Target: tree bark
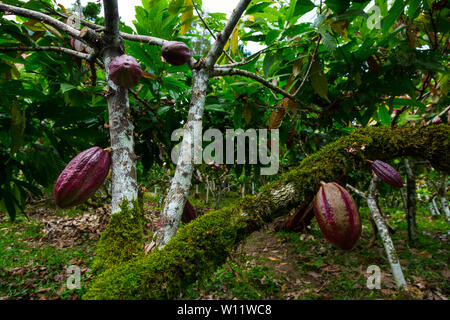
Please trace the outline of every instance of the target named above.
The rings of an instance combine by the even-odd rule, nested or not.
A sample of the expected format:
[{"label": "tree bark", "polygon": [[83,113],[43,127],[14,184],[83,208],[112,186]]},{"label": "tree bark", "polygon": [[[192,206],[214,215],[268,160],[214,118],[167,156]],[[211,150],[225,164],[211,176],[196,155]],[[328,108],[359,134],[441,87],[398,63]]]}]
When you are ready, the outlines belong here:
[{"label": "tree bark", "polygon": [[406,289],[406,283],[399,260],[393,243],[390,237],[388,228],[384,222],[376,200],[376,191],[378,179],[374,173],[371,181],[366,199],[369,208],[378,230],[383,243],[388,260],[391,267],[392,273],[396,282],[397,288],[401,288]]},{"label": "tree bark", "polygon": [[447,174],[443,174],[443,178],[442,176],[440,187],[438,192],[438,196],[440,200],[441,208],[445,215],[447,220],[450,221],[450,211],[446,197],[447,181]]},{"label": "tree bark", "polygon": [[408,237],[409,241],[415,241],[417,238],[416,210],[416,188],[415,177],[410,165],[409,160],[405,157],[404,161],[407,177],[407,206],[406,215],[408,227]]},{"label": "tree bark", "polygon": [[[134,127],[130,117],[130,110],[128,96],[128,90],[122,87],[116,86],[112,81],[108,79],[109,90],[107,100],[108,104],[110,139],[112,151],[112,214],[119,212],[122,201],[126,199],[131,207],[134,200],[138,199],[138,188],[136,179],[136,157],[134,151]],[[119,17],[117,0],[104,1],[105,27],[105,45],[103,53],[106,74],[108,75],[110,61],[116,56],[123,54],[122,44],[119,35]]]},{"label": "tree bark", "polygon": [[201,158],[201,146],[196,145],[195,141],[202,141],[198,134],[202,135],[202,132],[194,132],[194,126],[201,128],[203,114],[209,77],[216,61],[222,52],[223,48],[243,13],[251,0],[241,0],[232,14],[221,33],[217,37],[217,39],[208,53],[206,59],[202,60],[199,66],[192,66],[193,78],[193,85],[189,112],[187,122],[184,128],[183,139],[175,173],[172,179],[170,186],[161,215],[161,221],[162,229],[155,234],[156,247],[161,248],[174,236],[177,231],[191,183],[195,157],[197,156],[199,150]]}]

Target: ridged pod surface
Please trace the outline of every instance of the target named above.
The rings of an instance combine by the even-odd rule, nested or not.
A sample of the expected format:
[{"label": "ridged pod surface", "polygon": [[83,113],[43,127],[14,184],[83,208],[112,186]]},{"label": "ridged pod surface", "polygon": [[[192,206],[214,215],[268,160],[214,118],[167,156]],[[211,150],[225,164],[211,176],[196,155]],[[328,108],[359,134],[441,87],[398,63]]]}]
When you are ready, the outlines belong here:
[{"label": "ridged pod surface", "polygon": [[361,234],[362,227],[361,220],[357,205],[349,193],[343,187],[333,181],[332,183],[323,183],[315,197],[313,206],[315,215],[321,230],[327,240],[338,248],[345,250],[350,250],[355,245]]},{"label": "ridged pod surface", "polygon": [[162,48],[162,56],[164,60],[173,65],[176,66],[182,65],[189,62],[191,58],[191,53],[189,47],[185,43],[177,41],[168,41],[163,43]]},{"label": "ridged pod surface", "polygon": [[382,180],[388,184],[392,186],[400,188],[403,186],[403,182],[402,178],[398,172],[391,166],[388,164],[384,162],[379,160],[374,160],[376,161],[371,162],[371,165],[372,169],[377,176]]},{"label": "ridged pod surface", "polygon": [[62,208],[68,208],[85,202],[88,198],[94,194],[103,183],[109,172],[111,162],[110,153],[96,146],[82,152],[72,159],[59,176],[54,186],[54,193],[56,205]]},{"label": "ridged pod surface", "polygon": [[133,87],[137,85],[142,75],[142,70],[139,64],[133,57],[126,55],[120,55],[122,56],[117,56],[112,59],[109,65],[109,79],[117,85],[125,88],[129,88]]}]

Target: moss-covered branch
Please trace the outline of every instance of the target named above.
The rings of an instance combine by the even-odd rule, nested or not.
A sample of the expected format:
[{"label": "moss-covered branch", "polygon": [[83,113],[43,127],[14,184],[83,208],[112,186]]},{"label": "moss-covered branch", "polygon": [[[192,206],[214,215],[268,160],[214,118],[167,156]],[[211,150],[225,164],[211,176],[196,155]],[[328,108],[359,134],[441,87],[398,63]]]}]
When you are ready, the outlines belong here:
[{"label": "moss-covered branch", "polygon": [[281,175],[279,180],[267,186],[258,195],[244,197],[237,205],[205,214],[180,229],[164,248],[144,257],[139,257],[111,268],[95,279],[90,289],[84,297],[86,299],[154,299],[177,298],[190,284],[211,274],[223,263],[235,244],[253,231],[258,229],[278,216],[286,213],[291,209],[312,198],[320,184],[320,180],[329,181],[339,181],[355,170],[366,170],[365,159],[373,159],[388,160],[396,157],[415,156],[427,159],[439,170],[450,172],[449,154],[450,125],[438,125],[419,128],[367,128],[355,130],[350,134],[324,147],[318,152],[305,159],[299,166],[285,174]]}]

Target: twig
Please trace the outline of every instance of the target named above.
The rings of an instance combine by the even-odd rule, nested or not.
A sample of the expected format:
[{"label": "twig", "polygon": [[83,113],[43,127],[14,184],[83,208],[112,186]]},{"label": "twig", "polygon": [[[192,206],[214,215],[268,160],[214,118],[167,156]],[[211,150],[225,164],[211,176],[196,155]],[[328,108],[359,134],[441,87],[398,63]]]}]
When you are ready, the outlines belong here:
[{"label": "twig", "polygon": [[76,57],[83,59],[89,60],[89,54],[84,53],[63,47],[55,46],[41,46],[37,47],[25,46],[15,46],[13,47],[0,47],[0,52],[21,51],[52,51],[56,52],[69,54]]},{"label": "twig", "polygon": [[364,198],[367,202],[369,208],[373,219],[379,231],[385,250],[388,260],[390,264],[393,276],[396,282],[397,288],[402,289],[406,289],[407,286],[395,248],[389,233],[388,229],[378,208],[376,200],[377,184],[378,180],[377,176],[373,173],[369,187],[367,195],[353,187],[348,184],[345,186]]},{"label": "twig", "polygon": [[241,0],[236,7],[231,15],[224,28],[217,36],[217,38],[212,47],[208,53],[205,60],[205,66],[208,68],[213,69],[214,65],[216,62],[226,43],[241,17],[247,7],[252,0]]},{"label": "twig", "polygon": [[294,93],[293,95],[295,96],[298,94],[305,83],[308,77],[311,70],[313,64],[315,60],[317,51],[321,40],[321,36],[319,35],[315,48],[313,52],[312,57],[310,62],[306,73],[300,85]]},{"label": "twig", "polygon": [[[196,11],[198,16],[202,22],[213,38],[215,40],[217,40],[216,37],[213,32],[209,27],[205,20],[204,20],[197,7],[195,3],[195,1],[192,1],[193,5]],[[229,53],[222,49],[223,53],[226,55],[230,62],[234,63],[235,62],[229,54]]]},{"label": "twig", "polygon": [[297,99],[294,94],[291,94],[284,90],[274,85],[269,81],[262,77],[254,73],[245,70],[233,68],[219,68],[213,70],[212,75],[216,76],[235,75],[240,75],[257,81],[273,91],[282,95],[285,97],[290,99],[296,103],[300,104],[304,108],[312,112],[317,112],[319,111],[310,106],[306,105],[302,102]]},{"label": "twig", "polygon": [[[441,117],[446,113],[449,111],[450,111],[450,105],[448,106],[441,112],[437,115],[437,117]],[[428,121],[427,122],[425,125],[430,125],[432,123],[432,119]]]},{"label": "twig", "polygon": [[72,27],[67,24],[47,15],[43,13],[23,8],[5,4],[0,3],[0,12],[5,12],[5,14],[12,14],[21,16],[41,21],[47,23],[73,37],[82,40],[80,37],[80,31]]}]

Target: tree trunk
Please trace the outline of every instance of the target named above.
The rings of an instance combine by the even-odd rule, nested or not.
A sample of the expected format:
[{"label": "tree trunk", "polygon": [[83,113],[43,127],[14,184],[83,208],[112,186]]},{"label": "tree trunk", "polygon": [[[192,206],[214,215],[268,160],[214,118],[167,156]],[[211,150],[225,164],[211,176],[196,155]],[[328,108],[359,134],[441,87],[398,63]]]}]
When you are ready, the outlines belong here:
[{"label": "tree trunk", "polygon": [[404,160],[407,176],[407,206],[406,215],[408,227],[408,237],[409,241],[415,241],[417,238],[416,210],[416,188],[415,177],[410,165],[409,161],[406,157]]},{"label": "tree trunk", "polygon": [[394,245],[390,237],[388,228],[384,222],[376,200],[377,177],[374,174],[369,187],[369,191],[366,199],[367,203],[378,230],[383,243],[388,260],[391,267],[392,273],[396,282],[397,288],[406,288],[406,283],[401,267]]},{"label": "tree trunk", "polygon": [[446,199],[447,179],[447,174],[443,174],[443,178],[442,176],[440,187],[438,191],[438,197],[440,200],[441,208],[444,213],[446,217],[446,219],[450,221],[450,210]]},{"label": "tree trunk", "polygon": [[174,176],[172,179],[169,191],[166,198],[163,210],[161,213],[161,221],[162,229],[155,234],[156,247],[162,248],[176,233],[182,214],[187,195],[191,186],[191,182],[194,165],[199,159],[195,159],[199,150],[201,158],[201,146],[193,141],[202,141],[201,136],[203,132],[194,129],[194,125],[201,128],[203,112],[205,103],[208,80],[216,62],[222,52],[227,41],[235,27],[251,0],[240,0],[230,17],[224,28],[217,36],[217,38],[204,60],[200,60],[199,66],[192,66],[193,82],[190,106],[187,122],[184,128],[183,140]]},{"label": "tree trunk", "polygon": [[[131,207],[138,196],[138,191],[136,177],[136,157],[134,151],[134,127],[130,117],[130,110],[128,96],[128,90],[115,85],[112,81],[108,79],[109,91],[107,100],[108,104],[110,137],[112,152],[112,214],[119,212],[122,201],[126,199]],[[103,55],[106,73],[108,75],[110,61],[116,56],[123,54],[121,46],[121,41],[119,37],[119,18],[117,1],[104,1],[105,23],[105,38],[109,45],[105,47]]]},{"label": "tree trunk", "polygon": [[160,222],[163,227],[160,231],[156,233],[156,242],[158,247],[163,247],[176,233],[183,211],[187,195],[191,186],[191,181],[194,165],[194,160],[201,137],[195,136],[202,133],[196,130],[201,125],[205,102],[209,75],[205,68],[199,71],[193,70],[193,83],[190,110],[189,108],[188,120],[184,128],[182,144],[178,159],[176,170],[171,182],[169,190],[165,199],[164,207],[161,213]]},{"label": "tree trunk", "polygon": [[220,204],[222,193],[222,189],[223,188],[219,187],[217,193],[217,197],[215,206],[215,210],[218,210],[220,206]]}]

